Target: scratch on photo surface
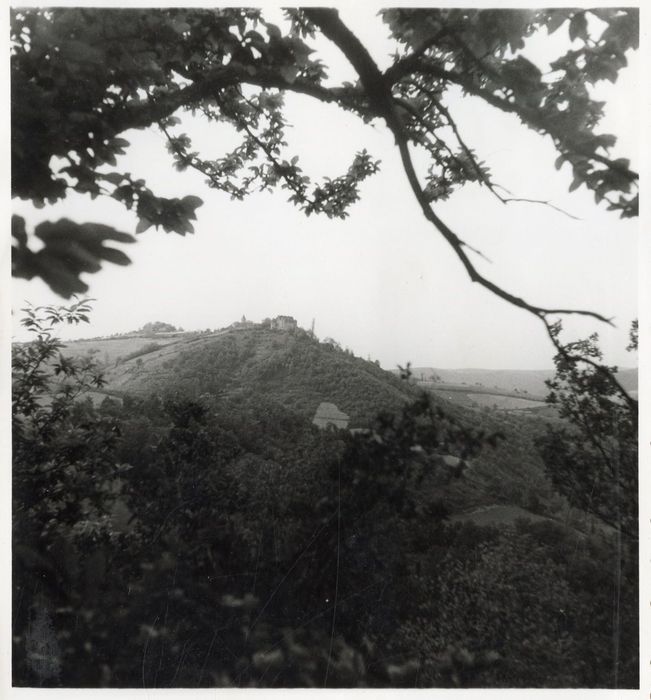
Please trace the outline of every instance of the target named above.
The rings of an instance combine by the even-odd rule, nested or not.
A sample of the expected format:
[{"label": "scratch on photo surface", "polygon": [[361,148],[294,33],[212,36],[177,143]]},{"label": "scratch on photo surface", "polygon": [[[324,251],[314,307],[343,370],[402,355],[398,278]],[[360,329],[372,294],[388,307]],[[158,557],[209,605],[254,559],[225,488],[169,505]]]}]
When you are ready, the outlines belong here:
[{"label": "scratch on photo surface", "polygon": [[341,518],[341,461],[339,458],[338,463],[338,494],[337,517],[337,535],[336,566],[335,589],[334,598],[332,620],[330,644],[324,680],[324,687],[327,687],[328,678],[332,655],[334,641],[336,620],[336,616],[338,597],[340,562],[340,540]]},{"label": "scratch on photo surface", "polygon": [[143,688],[146,688],[146,658],[150,639],[152,635],[155,630],[156,623],[158,622],[159,617],[158,615],[155,619],[151,629],[147,631],[147,635],[143,651],[143,655],[141,667],[142,685]]}]

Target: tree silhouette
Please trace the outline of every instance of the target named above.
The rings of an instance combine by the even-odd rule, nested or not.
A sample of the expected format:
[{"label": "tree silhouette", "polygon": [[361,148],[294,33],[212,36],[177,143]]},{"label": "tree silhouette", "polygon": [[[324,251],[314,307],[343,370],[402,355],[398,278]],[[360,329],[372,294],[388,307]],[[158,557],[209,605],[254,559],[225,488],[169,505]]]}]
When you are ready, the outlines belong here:
[{"label": "tree silhouette", "polygon": [[[569,162],[573,175],[570,190],[583,186],[593,191],[596,200],[626,218],[637,214],[637,174],[626,159],[609,157],[616,137],[597,132],[604,105],[591,97],[590,87],[601,80],[614,81],[638,42],[638,11],[625,8],[515,10],[391,9],[379,12],[396,50],[391,65],[383,72],[333,8],[287,9],[278,25],[259,9],[150,9],[32,8],[12,11],[12,195],[40,204],[62,200],[69,191],[112,197],[139,216],[138,233],[152,226],[183,235],[191,230],[201,199],[191,195],[180,198],[158,197],[142,181],[113,168],[129,142],[120,135],[130,129],[157,126],[164,134],[178,170],[198,169],[212,186],[239,200],[257,190],[283,189],[303,212],[343,218],[360,196],[359,184],[379,171],[379,162],[364,150],[353,155],[349,170],[334,179],[315,180],[303,172],[298,155],[289,152],[285,137],[284,95],[296,92],[351,112],[367,123],[386,127],[392,134],[418,208],[451,247],[471,279],[504,300],[541,318],[549,330],[551,314],[579,313],[607,321],[597,312],[535,306],[479,273],[471,257],[476,252],[439,217],[436,205],[469,181],[482,184],[504,203],[516,199],[499,186],[459,131],[448,97],[455,88],[519,118],[524,126],[552,140],[558,152],[556,167]],[[22,220],[14,219],[14,275],[25,277],[41,276],[63,297],[83,288],[78,272],[97,270],[101,261],[126,262],[107,249],[70,238],[71,260],[54,250],[47,238],[38,254],[31,251]],[[195,150],[177,115],[189,110],[200,113],[210,122],[231,124],[240,136],[240,143],[221,157],[210,161]],[[551,62],[551,72],[544,73],[525,56],[526,40],[538,32],[567,32],[570,48]],[[329,84],[327,68],[315,52],[323,37],[334,43],[358,75],[354,83]],[[423,150],[429,159],[426,175],[418,175],[412,155]],[[70,221],[47,224],[58,231],[58,245],[69,236]],[[92,225],[80,226],[92,238]],[[126,243],[128,234],[113,235]]]},{"label": "tree silhouette", "polygon": [[[590,338],[563,345],[555,358],[556,376],[547,382],[550,391],[547,401],[558,408],[559,414],[566,421],[560,426],[548,426],[547,432],[536,440],[552,484],[575,506],[593,515],[635,544],[638,539],[638,404],[616,379],[617,368],[604,366],[597,335],[593,334]],[[637,347],[637,322],[631,328],[631,350]],[[559,324],[553,330],[556,336],[561,332]]]}]

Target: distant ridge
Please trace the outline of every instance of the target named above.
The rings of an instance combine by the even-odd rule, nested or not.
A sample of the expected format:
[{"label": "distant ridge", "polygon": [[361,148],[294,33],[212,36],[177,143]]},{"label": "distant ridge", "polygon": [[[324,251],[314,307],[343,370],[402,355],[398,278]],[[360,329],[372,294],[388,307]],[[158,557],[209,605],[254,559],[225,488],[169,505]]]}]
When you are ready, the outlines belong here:
[{"label": "distant ridge", "polygon": [[[466,369],[443,369],[431,367],[411,367],[412,377],[417,381],[434,381],[438,383],[455,385],[464,384],[469,385],[469,391],[474,387],[489,389],[495,389],[501,392],[512,393],[525,393],[534,397],[542,398],[549,392],[544,382],[554,376],[554,369],[535,370],[487,369],[472,368]],[[620,368],[617,375],[620,382],[625,389],[635,395],[638,388],[638,368]]]}]

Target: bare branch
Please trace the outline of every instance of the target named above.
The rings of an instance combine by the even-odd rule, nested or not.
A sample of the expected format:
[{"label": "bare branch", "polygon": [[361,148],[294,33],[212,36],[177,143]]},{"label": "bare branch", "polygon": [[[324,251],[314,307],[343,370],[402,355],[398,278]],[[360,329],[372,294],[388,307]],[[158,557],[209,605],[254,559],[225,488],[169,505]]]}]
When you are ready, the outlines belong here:
[{"label": "bare branch", "polygon": [[467,243],[462,241],[462,245],[466,248],[474,253],[483,259],[487,262],[491,264],[494,262],[483,253],[483,252]]},{"label": "bare branch", "polygon": [[396,137],[404,168],[414,193],[426,218],[433,223],[453,249],[464,266],[471,280],[478,283],[502,299],[539,317],[549,314],[558,314],[567,315],[571,314],[588,316],[611,325],[611,321],[602,315],[591,311],[575,309],[551,309],[537,306],[530,304],[523,299],[509,293],[479,273],[463,251],[464,243],[435,213],[427,200],[419,183],[413,165],[406,141],[403,136],[397,135]]},{"label": "bare branch", "polygon": [[501,201],[506,204],[513,202],[530,203],[543,205],[549,207],[570,218],[578,221],[582,220],[581,217],[576,216],[559,207],[548,200],[543,200],[530,198],[514,197],[507,197],[505,198],[500,196]]},{"label": "bare branch", "polygon": [[[526,202],[546,205],[564,214],[573,219],[578,220],[577,217],[556,206],[548,201],[528,198],[514,197],[509,197],[505,198],[498,193],[495,188],[500,186],[492,182],[482,171],[474,155],[461,136],[458,128],[448,109],[434,96],[430,94],[430,97],[437,108],[445,117],[456,138],[467,156],[471,161],[476,172],[479,178],[500,201],[505,204],[512,202]],[[508,192],[504,187],[503,189]]]}]

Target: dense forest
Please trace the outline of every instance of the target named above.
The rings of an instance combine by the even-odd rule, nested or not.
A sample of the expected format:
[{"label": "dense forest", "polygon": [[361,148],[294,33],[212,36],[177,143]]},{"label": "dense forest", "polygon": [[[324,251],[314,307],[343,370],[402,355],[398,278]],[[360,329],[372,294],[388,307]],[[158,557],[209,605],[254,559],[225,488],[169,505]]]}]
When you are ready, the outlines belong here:
[{"label": "dense forest", "polygon": [[[102,371],[93,356],[65,357],[54,332],[58,323],[79,313],[75,306],[64,312],[29,310],[25,324],[39,334],[37,341],[14,348],[14,684],[19,685],[89,687],[329,686],[334,687],[634,687],[637,683],[637,575],[634,548],[608,529],[580,527],[586,522],[553,485],[534,444],[547,430],[535,418],[461,409],[420,391],[411,383],[304,333],[235,332],[215,343],[179,353],[167,378],[143,393],[145,372],[134,376],[135,393],[93,404],[87,392],[103,385]],[[311,423],[312,402],[323,392],[360,419],[376,408],[364,431],[320,430]],[[518,504],[539,516],[481,525],[457,515],[480,504]],[[451,469],[444,455],[463,457],[466,469]],[[264,393],[247,389],[247,380],[264,384]],[[328,381],[338,371],[346,381]]]}]

